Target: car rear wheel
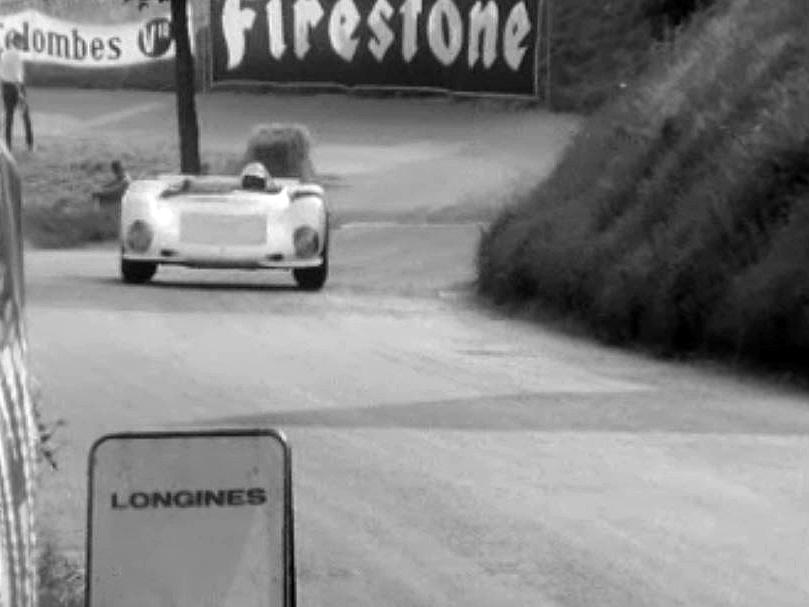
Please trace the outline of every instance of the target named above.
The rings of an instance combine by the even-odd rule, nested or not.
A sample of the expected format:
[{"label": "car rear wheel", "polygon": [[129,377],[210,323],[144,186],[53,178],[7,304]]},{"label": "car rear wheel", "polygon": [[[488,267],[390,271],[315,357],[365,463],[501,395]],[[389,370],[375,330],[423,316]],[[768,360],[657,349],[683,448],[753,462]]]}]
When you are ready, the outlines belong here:
[{"label": "car rear wheel", "polygon": [[328,249],[323,253],[323,261],[320,266],[309,268],[299,268],[293,270],[293,276],[297,284],[302,290],[315,291],[322,289],[328,277],[328,268],[329,264],[328,257]]},{"label": "car rear wheel", "polygon": [[131,284],[142,284],[147,282],[153,278],[157,270],[157,264],[152,262],[143,262],[127,260],[122,258],[120,267],[121,271],[121,276],[124,282]]}]

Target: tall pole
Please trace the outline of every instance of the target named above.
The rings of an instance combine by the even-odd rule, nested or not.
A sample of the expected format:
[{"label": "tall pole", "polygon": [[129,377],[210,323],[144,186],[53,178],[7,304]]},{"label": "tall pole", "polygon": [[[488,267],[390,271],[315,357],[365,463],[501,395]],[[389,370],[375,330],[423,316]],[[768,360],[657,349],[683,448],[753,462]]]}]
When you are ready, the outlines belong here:
[{"label": "tall pole", "polygon": [[199,142],[198,121],[195,102],[195,85],[194,62],[190,43],[188,21],[187,0],[171,0],[171,15],[173,36],[175,43],[175,81],[177,101],[177,109],[178,131],[180,144],[181,172],[188,174],[199,174],[201,167],[199,151]]},{"label": "tall pole", "polygon": [[551,87],[552,82],[551,73],[551,52],[552,38],[551,40],[552,30],[551,24],[552,16],[552,11],[551,6],[552,0],[546,0],[546,33],[545,37],[546,53],[546,94],[545,92],[547,109],[552,110]]}]

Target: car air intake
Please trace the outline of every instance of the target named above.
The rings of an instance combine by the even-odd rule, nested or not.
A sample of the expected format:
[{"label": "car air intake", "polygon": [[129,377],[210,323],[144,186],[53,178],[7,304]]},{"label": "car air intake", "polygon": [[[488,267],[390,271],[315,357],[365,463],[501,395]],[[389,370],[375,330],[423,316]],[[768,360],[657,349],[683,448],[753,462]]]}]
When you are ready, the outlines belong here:
[{"label": "car air intake", "polygon": [[267,218],[263,215],[227,215],[191,212],[186,212],[181,215],[180,226],[180,241],[187,244],[223,246],[254,246],[266,244],[267,234]]}]

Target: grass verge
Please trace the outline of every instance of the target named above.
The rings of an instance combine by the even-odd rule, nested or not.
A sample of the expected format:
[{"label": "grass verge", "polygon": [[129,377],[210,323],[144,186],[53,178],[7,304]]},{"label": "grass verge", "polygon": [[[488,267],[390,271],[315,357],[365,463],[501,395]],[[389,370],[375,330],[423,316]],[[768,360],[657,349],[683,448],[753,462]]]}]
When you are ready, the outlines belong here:
[{"label": "grass verge", "polygon": [[44,534],[40,541],[39,557],[37,562],[39,586],[38,598],[40,607],[80,607],[84,605],[84,568],[78,561],[67,556],[60,551],[50,534]]},{"label": "grass verge", "polygon": [[111,177],[109,164],[112,159],[119,158],[133,177],[175,170],[178,163],[176,146],[148,146],[99,138],[89,139],[45,137],[38,142],[35,153],[19,152],[17,158],[23,184],[23,230],[26,241],[35,246],[45,248],[77,246],[116,238],[118,233],[116,210],[102,211],[94,208],[91,193]]},{"label": "grass verge", "polygon": [[[64,248],[115,240],[118,236],[119,209],[97,209],[93,203],[92,192],[110,179],[110,160],[119,159],[133,178],[144,177],[179,171],[177,145],[171,141],[143,143],[110,138],[67,138],[43,137],[34,153],[18,152],[18,163],[24,187],[23,229],[26,242],[38,248]],[[244,155],[209,153],[202,159],[208,173],[237,173],[247,160],[255,158],[268,164],[273,175],[313,177],[314,171],[309,159],[310,143],[308,133],[299,128],[279,125],[257,127],[248,142]]]}]

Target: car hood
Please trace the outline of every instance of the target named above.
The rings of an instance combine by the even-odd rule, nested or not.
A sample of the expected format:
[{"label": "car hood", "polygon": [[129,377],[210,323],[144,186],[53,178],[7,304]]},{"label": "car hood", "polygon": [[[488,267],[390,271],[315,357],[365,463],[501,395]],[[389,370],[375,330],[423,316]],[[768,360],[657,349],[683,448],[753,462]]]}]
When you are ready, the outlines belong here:
[{"label": "car hood", "polygon": [[169,196],[160,196],[159,203],[181,212],[190,211],[220,214],[246,214],[274,212],[281,212],[289,208],[290,202],[286,189],[278,193],[263,193],[235,192],[224,194],[173,194]]}]

